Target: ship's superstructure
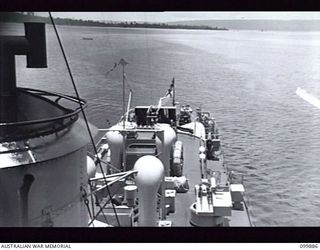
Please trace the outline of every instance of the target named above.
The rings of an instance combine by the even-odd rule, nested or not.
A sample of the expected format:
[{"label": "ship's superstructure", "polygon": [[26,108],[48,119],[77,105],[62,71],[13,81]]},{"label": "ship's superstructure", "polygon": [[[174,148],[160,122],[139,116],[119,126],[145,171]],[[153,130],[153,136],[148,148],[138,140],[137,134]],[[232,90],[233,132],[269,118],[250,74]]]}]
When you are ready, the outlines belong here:
[{"label": "ship's superstructure", "polygon": [[[199,107],[194,114],[190,105],[182,106],[178,115],[176,105],[168,106],[156,106],[138,106],[127,112],[128,119],[124,116],[122,121],[108,129],[97,145],[101,152],[104,151],[104,156],[100,155],[107,172],[137,170],[136,165],[139,164],[138,177],[140,172],[152,170],[153,165],[158,165],[159,159],[163,167],[163,174],[160,184],[155,180],[153,196],[158,199],[157,207],[153,206],[153,216],[152,223],[139,223],[141,220],[145,222],[144,216],[148,215],[140,205],[140,200],[145,200],[142,189],[136,182],[136,178],[122,182],[122,190],[115,194],[115,199],[119,202],[116,208],[121,212],[124,224],[128,226],[155,226],[155,219],[158,226],[250,226],[251,224],[244,198],[244,187],[242,183],[236,182],[233,175],[226,168],[221,151],[221,143],[220,138],[215,120],[211,117],[209,112],[203,112]],[[128,207],[127,190],[133,190],[133,197],[140,197]],[[149,161],[139,161],[147,156]],[[111,214],[105,213],[106,217],[111,218]],[[158,103],[163,103],[163,96]],[[154,200],[149,204],[155,204]],[[117,226],[114,221],[113,225]]]},{"label": "ship's superstructure", "polygon": [[[45,23],[25,23],[26,36],[4,36],[0,38],[0,69],[1,73],[0,84],[0,181],[1,188],[0,199],[0,226],[30,227],[37,226],[76,226],[83,227],[87,225],[88,217],[86,208],[82,200],[83,192],[87,187],[88,182],[86,156],[88,139],[81,135],[85,129],[83,120],[78,117],[80,101],[84,106],[85,102],[69,96],[45,91],[21,88],[16,87],[15,64],[15,55],[27,55],[27,66],[36,68],[47,67],[46,56]],[[68,102],[73,109],[60,105],[60,101]]]},{"label": "ship's superstructure", "polygon": [[[0,226],[34,227],[41,226],[47,227],[124,226],[250,226],[251,224],[244,198],[244,186],[235,180],[233,174],[226,169],[221,150],[221,143],[216,123],[209,113],[197,108],[195,114],[189,105],[181,106],[179,114],[175,100],[175,88],[173,80],[165,96],[161,98],[156,106],[138,106],[130,110],[130,100],[126,111],[123,103],[123,115],[121,121],[108,129],[101,129],[104,133],[92,152],[87,152],[87,145],[92,137],[94,127],[88,124],[83,108],[87,104],[79,98],[45,91],[17,87],[15,72],[15,55],[27,55],[27,67],[41,68],[47,66],[46,57],[45,26],[41,23],[25,23],[26,35],[17,37],[9,36],[0,38],[0,171]],[[164,99],[172,99],[172,105],[163,105]],[[121,59],[119,64],[124,68],[128,63]],[[84,119],[78,117],[81,111]]]}]

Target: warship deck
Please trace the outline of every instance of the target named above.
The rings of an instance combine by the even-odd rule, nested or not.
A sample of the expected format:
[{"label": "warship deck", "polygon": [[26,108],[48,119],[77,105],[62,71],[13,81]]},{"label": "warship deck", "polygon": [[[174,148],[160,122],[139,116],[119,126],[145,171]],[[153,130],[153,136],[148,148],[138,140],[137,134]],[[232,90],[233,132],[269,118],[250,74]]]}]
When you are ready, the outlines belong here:
[{"label": "warship deck", "polygon": [[[189,209],[191,205],[195,200],[194,186],[200,182],[201,177],[200,173],[201,173],[199,165],[199,147],[201,144],[201,139],[196,137],[185,134],[179,133],[177,139],[182,141],[184,146],[184,162],[183,175],[188,179],[190,190],[186,193],[177,193],[175,199],[175,213],[167,215],[167,220],[172,221],[172,227],[184,227],[191,226],[190,221],[191,214]],[[248,227],[252,226],[248,212],[246,207],[244,203],[242,203],[242,210],[238,210],[232,209],[232,214],[230,217],[226,217],[225,222],[225,226]],[[222,161],[208,161],[208,168],[221,171],[225,171],[223,166]]]},{"label": "warship deck", "polygon": [[[187,193],[176,193],[175,200],[175,212],[166,216],[165,220],[172,222],[172,227],[188,227],[193,226],[190,224],[191,214],[190,207],[196,200],[194,189],[195,185],[199,184],[201,179],[201,171],[199,161],[199,147],[204,144],[201,139],[190,134],[178,132],[178,140],[182,141],[184,149],[184,160],[183,175],[188,179],[189,189]],[[232,209],[231,216],[225,217],[224,226],[239,227],[248,227],[252,226],[247,208],[244,202],[241,202],[242,208],[238,209]],[[218,161],[208,160],[206,167],[214,171],[221,172],[221,182],[226,182],[228,177],[227,169],[223,165],[223,160]],[[110,223],[113,219],[112,225],[117,225],[115,218],[112,216],[108,219]],[[111,193],[115,193],[118,187],[110,186]],[[108,222],[100,215],[99,219],[104,222]],[[95,207],[93,211],[99,211],[100,207]],[[102,196],[109,196],[105,192]],[[104,167],[105,163],[102,164]],[[130,226],[125,224],[123,225]]]}]

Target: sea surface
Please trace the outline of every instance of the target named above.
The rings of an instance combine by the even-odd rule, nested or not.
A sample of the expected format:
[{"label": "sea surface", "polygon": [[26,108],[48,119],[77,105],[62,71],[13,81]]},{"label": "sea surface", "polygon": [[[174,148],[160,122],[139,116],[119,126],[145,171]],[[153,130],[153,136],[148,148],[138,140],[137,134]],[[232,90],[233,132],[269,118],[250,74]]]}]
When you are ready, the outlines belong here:
[{"label": "sea surface", "polygon": [[[57,26],[81,97],[87,99],[89,104],[86,113],[90,121],[99,128],[105,128],[118,121],[122,111],[122,70],[119,66],[107,75],[106,73],[122,58],[129,62],[125,69],[128,82],[126,95],[130,87],[133,91],[132,105],[143,105],[156,104],[159,97],[164,95],[174,76],[176,85],[177,101],[182,104],[188,103],[194,106],[202,105],[202,109],[210,111],[217,120],[223,141],[223,149],[229,168],[244,175],[244,180],[250,213],[253,223],[257,226],[320,226],[320,110],[312,106],[294,93],[299,86],[320,98],[320,32],[250,31],[231,31],[170,30],[150,29],[78,27]],[[16,56],[18,86],[44,89],[74,95],[74,91],[55,35],[51,26],[47,26],[48,69],[26,69],[25,56]],[[5,31],[9,34],[23,34],[23,26],[19,24],[10,24]],[[93,38],[86,41],[82,38]]]}]

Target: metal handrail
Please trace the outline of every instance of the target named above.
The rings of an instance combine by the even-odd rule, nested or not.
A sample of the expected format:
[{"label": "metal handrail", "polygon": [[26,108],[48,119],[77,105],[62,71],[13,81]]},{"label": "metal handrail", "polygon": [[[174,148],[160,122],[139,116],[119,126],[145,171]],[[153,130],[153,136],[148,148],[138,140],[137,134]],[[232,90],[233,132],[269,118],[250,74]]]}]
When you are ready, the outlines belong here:
[{"label": "metal handrail", "polygon": [[[78,107],[72,111],[71,109],[65,109],[72,112],[69,112],[69,113],[55,117],[51,118],[41,119],[29,121],[9,122],[4,123],[0,123],[0,127],[3,126],[20,126],[38,124],[45,123],[62,120],[73,117],[79,113],[80,113],[82,108]],[[87,103],[84,99],[79,99],[75,97],[54,92],[52,92],[41,90],[29,88],[18,88],[24,92],[25,92],[37,95],[37,94],[43,96],[54,96],[58,97],[57,101],[62,100],[60,99],[65,99],[75,103],[80,104],[84,109],[87,105]]]}]

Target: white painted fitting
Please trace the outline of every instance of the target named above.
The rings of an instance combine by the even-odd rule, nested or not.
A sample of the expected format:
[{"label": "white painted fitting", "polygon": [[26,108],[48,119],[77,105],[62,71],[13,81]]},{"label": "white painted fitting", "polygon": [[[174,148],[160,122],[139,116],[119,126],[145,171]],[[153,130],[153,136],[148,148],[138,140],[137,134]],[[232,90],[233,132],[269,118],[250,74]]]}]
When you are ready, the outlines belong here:
[{"label": "white painted fitting", "polygon": [[164,174],[164,167],[162,163],[159,159],[154,156],[147,155],[142,157],[137,160],[134,166],[134,170],[137,170],[138,172],[135,178],[138,187],[139,209],[139,226],[157,226],[157,193],[162,179]]}]

